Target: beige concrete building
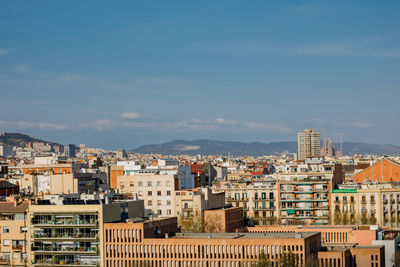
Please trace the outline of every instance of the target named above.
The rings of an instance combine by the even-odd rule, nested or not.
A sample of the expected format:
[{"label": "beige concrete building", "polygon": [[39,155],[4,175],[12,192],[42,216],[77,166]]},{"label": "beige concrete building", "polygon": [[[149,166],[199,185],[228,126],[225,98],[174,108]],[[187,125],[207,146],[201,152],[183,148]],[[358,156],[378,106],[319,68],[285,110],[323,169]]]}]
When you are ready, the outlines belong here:
[{"label": "beige concrete building", "polygon": [[331,216],[336,219],[332,223],[339,224],[353,224],[357,223],[362,224],[378,224],[384,226],[398,227],[400,224],[400,187],[397,187],[391,184],[364,184],[351,189],[337,189],[332,191],[331,200],[333,204],[331,211]]},{"label": "beige concrete building", "polygon": [[320,133],[315,131],[314,129],[306,129],[302,132],[298,134],[298,159],[300,160],[304,160],[308,157],[313,156],[320,156],[321,154],[321,142]]},{"label": "beige concrete building", "polygon": [[302,224],[306,225],[315,224],[329,224],[330,216],[330,201],[331,190],[343,181],[342,165],[323,162],[323,158],[314,157],[307,159],[306,163],[295,163],[277,167],[278,177],[278,187],[279,219],[282,224]]},{"label": "beige concrete building", "polygon": [[134,175],[118,176],[117,181],[117,188],[121,194],[132,194],[135,198],[144,200],[146,216],[157,216],[172,217],[176,216],[176,207],[174,203],[175,193],[178,187],[178,179],[176,175],[170,174],[144,173],[139,173]]},{"label": "beige concrete building", "polygon": [[276,224],[278,217],[278,210],[275,204],[277,199],[277,192],[276,181],[273,179],[267,179],[250,183],[248,182],[223,182],[219,184],[213,185],[213,191],[218,192],[225,192],[226,202],[234,207],[243,207],[243,214],[244,217],[253,220],[255,224],[263,225]]},{"label": "beige concrete building", "polygon": [[103,266],[104,258],[103,245],[103,227],[104,223],[116,221],[120,221],[126,218],[140,217],[144,215],[143,201],[136,201],[102,204],[102,200],[86,200],[70,199],[66,198],[61,205],[56,205],[48,200],[37,201],[38,203],[30,206],[28,216],[29,225],[28,230],[28,250],[29,260],[33,266],[40,266],[47,265],[51,266],[64,265]]},{"label": "beige concrete building", "polygon": [[27,233],[27,224],[26,215],[28,210],[29,204],[27,201],[22,201],[17,198],[10,197],[4,202],[0,202],[0,265],[13,266],[27,266]]}]

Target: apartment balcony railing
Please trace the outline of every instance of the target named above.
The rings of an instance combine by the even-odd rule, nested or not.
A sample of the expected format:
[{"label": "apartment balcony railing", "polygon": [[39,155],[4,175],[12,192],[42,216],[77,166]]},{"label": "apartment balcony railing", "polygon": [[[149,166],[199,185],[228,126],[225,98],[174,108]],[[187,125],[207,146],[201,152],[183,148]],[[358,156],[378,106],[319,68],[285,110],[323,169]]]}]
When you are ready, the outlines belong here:
[{"label": "apartment balcony railing", "polygon": [[38,233],[30,235],[32,238],[41,239],[56,239],[54,238],[61,239],[96,239],[98,238],[98,234],[51,234]]},{"label": "apartment balcony railing", "polygon": [[79,222],[71,220],[48,220],[38,221],[32,220],[32,225],[39,226],[45,226],[49,225],[50,226],[71,226],[82,225],[93,226],[98,225],[98,221],[97,220],[91,221],[79,221]]},{"label": "apartment balcony railing", "polygon": [[248,201],[248,200],[247,196],[246,198],[238,199],[232,198],[228,198],[227,201],[232,202],[244,202]]},{"label": "apartment balcony railing", "polygon": [[63,254],[61,255],[68,254],[84,254],[97,255],[98,253],[98,248],[92,247],[84,247],[76,248],[72,247],[60,248],[52,247],[48,247],[42,246],[44,247],[33,247],[32,246],[31,251],[38,254]]},{"label": "apartment balcony railing", "polygon": [[64,266],[86,266],[95,267],[99,266],[99,265],[98,261],[69,261],[57,260],[55,261],[52,259],[48,260],[36,260],[32,261],[32,265],[35,266],[59,266],[57,265]]},{"label": "apartment balcony railing", "polygon": [[253,197],[253,201],[261,201],[259,202],[268,201],[273,201],[276,199],[274,198],[257,198]]},{"label": "apartment balcony railing", "polygon": [[23,246],[21,245],[13,245],[12,248],[14,250],[22,250],[23,248]]},{"label": "apartment balcony railing", "polygon": [[275,207],[254,207],[254,211],[262,211],[275,210]]}]

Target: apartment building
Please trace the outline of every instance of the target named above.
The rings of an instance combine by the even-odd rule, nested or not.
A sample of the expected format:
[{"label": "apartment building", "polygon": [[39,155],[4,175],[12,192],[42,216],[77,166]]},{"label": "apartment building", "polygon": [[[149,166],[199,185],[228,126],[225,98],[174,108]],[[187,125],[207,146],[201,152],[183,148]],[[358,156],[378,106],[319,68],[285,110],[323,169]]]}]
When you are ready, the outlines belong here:
[{"label": "apartment building", "polygon": [[400,187],[396,186],[393,184],[385,183],[387,184],[368,184],[358,185],[354,188],[346,189],[348,188],[335,189],[332,191],[331,200],[334,206],[331,210],[331,215],[334,219],[331,223],[338,224],[353,224],[357,223],[362,224],[377,224],[385,226],[397,227],[400,226]]},{"label": "apartment building", "polygon": [[254,221],[255,224],[262,225],[268,225],[277,223],[279,209],[275,204],[277,201],[277,197],[278,193],[276,185],[276,180],[272,178],[265,178],[267,179],[250,182],[251,181],[236,182],[232,181],[228,182],[223,182],[213,185],[213,191],[218,192],[225,192],[226,203],[230,204],[234,207],[243,207],[243,216]]},{"label": "apartment building", "polygon": [[176,216],[176,207],[174,203],[175,193],[178,188],[178,179],[177,175],[169,174],[158,174],[156,170],[155,173],[140,173],[133,175],[118,176],[117,181],[117,188],[121,194],[132,194],[135,198],[144,200],[146,216],[163,216],[172,217]]},{"label": "apartment building", "polygon": [[[320,233],[300,233],[296,234],[290,233],[260,233],[176,233],[170,232],[174,227],[172,221],[165,221],[164,227],[160,227],[161,222],[146,221],[137,223],[133,222],[109,223],[104,224],[104,241],[105,261],[104,266],[108,267],[117,266],[141,266],[145,265],[154,266],[207,266],[211,267],[224,266],[251,266],[257,262],[259,254],[263,251],[273,263],[279,259],[280,255],[292,251],[296,260],[296,266],[304,266],[306,259],[313,255],[317,258],[317,253],[321,248]],[[144,231],[149,225],[154,225],[150,230]]]},{"label": "apartment building", "polygon": [[53,266],[66,265],[99,266],[103,266],[104,258],[103,245],[103,227],[104,223],[123,220],[127,218],[141,217],[144,213],[143,204],[141,200],[125,202],[118,202],[112,203],[110,199],[101,199],[83,200],[66,196],[62,202],[46,200],[38,200],[37,203],[30,206],[28,214],[28,250],[29,260],[32,266],[38,266],[49,265]]},{"label": "apartment building", "polygon": [[321,156],[321,144],[320,133],[316,131],[313,129],[306,129],[302,132],[298,134],[298,159],[300,160],[304,160],[308,157],[313,156]]},{"label": "apartment building", "polygon": [[301,224],[305,225],[316,224],[329,224],[330,216],[330,199],[331,191],[339,183],[343,181],[342,165],[338,164],[324,162],[322,157],[308,157],[305,163],[289,164],[277,167],[278,187],[279,219],[282,224]]},{"label": "apartment building", "polygon": [[27,250],[27,222],[26,217],[29,205],[28,201],[24,201],[13,197],[8,197],[6,201],[0,202],[0,265],[13,266],[27,266],[27,261],[28,257]]}]

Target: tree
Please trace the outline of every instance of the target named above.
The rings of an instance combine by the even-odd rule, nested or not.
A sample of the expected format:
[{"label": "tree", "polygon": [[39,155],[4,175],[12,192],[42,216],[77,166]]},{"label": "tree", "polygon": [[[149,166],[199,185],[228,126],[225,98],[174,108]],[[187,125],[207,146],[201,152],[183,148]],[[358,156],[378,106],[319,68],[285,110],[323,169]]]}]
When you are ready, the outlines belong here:
[{"label": "tree", "polygon": [[375,215],[372,214],[369,218],[369,224],[374,225],[377,223],[377,219],[376,219]]},{"label": "tree", "polygon": [[283,267],[290,267],[297,266],[297,262],[296,255],[290,251],[286,253],[281,253],[276,266]]},{"label": "tree", "polygon": [[273,265],[271,263],[264,251],[263,249],[259,255],[258,260],[258,261],[256,265],[256,267],[269,267]]},{"label": "tree", "polygon": [[204,224],[204,231],[208,233],[214,233],[221,232],[223,231],[222,220],[221,216],[219,215],[210,215],[212,216],[207,216],[206,222]]},{"label": "tree", "polygon": [[204,232],[204,220],[202,215],[196,216],[185,217],[182,215],[180,216],[181,228],[181,232],[191,233],[195,233]]},{"label": "tree", "polygon": [[348,213],[343,213],[342,216],[342,224],[345,225],[349,223]]},{"label": "tree", "polygon": [[340,211],[335,211],[334,216],[334,224],[338,225],[341,224],[342,220],[342,215]]},{"label": "tree", "polygon": [[361,224],[366,224],[368,223],[368,219],[367,214],[365,211],[362,211],[361,214]]},{"label": "tree", "polygon": [[311,256],[307,257],[306,261],[305,262],[305,267],[319,267],[318,257],[316,257],[313,253]]}]

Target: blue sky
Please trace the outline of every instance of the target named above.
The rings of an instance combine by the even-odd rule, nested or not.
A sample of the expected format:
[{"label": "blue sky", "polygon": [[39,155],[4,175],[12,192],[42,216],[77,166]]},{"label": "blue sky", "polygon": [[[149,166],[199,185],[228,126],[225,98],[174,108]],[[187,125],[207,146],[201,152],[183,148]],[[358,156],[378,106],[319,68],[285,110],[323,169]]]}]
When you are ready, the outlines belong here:
[{"label": "blue sky", "polygon": [[84,143],[91,146],[109,148],[133,148],[143,144],[156,143],[177,139],[206,139],[265,142],[287,140],[296,140],[296,132],[304,128],[326,128],[333,139],[338,141],[338,133],[344,133],[344,140],[383,144],[388,143],[399,145],[400,47],[400,2],[358,1],[347,2],[333,1],[229,1],[0,1],[0,131],[25,133],[40,138],[63,143]]}]

